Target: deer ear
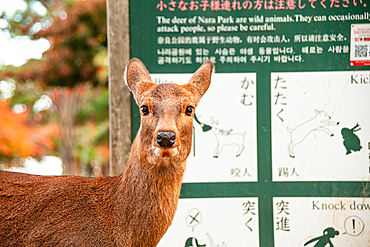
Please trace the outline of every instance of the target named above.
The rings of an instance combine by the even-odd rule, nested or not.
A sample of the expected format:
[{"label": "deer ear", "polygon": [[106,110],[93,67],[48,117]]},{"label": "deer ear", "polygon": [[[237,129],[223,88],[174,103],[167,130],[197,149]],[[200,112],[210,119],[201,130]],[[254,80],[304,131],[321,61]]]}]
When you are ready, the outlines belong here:
[{"label": "deer ear", "polygon": [[149,90],[149,89],[155,85],[151,80],[149,73],[145,66],[139,59],[135,58],[134,58],[129,61],[124,74],[124,79],[128,87],[133,94],[136,101],[137,103],[140,95],[144,92]]},{"label": "deer ear", "polygon": [[214,65],[211,61],[207,60],[209,61],[204,62],[201,66],[193,75],[187,84],[183,86],[189,91],[193,93],[197,96],[197,100],[199,101],[202,96],[203,96],[210,86],[212,73],[214,72]]}]

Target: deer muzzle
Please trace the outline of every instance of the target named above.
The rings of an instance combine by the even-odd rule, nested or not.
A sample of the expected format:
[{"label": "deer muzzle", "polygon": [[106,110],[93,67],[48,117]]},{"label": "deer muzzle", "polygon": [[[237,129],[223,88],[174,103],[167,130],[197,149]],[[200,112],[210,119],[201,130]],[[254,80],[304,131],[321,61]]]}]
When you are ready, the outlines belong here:
[{"label": "deer muzzle", "polygon": [[172,131],[161,131],[157,133],[155,148],[154,150],[155,154],[161,157],[172,157],[176,155],[178,151],[178,148],[176,144],[176,134]]},{"label": "deer muzzle", "polygon": [[156,140],[157,144],[161,147],[165,147],[170,148],[175,144],[176,140],[176,135],[174,132],[170,131],[162,131],[157,134],[157,138]]}]

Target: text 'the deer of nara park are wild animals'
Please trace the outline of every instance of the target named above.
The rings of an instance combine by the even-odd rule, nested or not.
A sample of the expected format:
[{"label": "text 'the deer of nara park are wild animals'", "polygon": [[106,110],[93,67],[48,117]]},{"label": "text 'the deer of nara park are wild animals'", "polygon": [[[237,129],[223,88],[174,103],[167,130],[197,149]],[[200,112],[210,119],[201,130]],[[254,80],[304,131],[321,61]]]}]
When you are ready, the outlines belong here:
[{"label": "text 'the deer of nara park are wild animals'", "polygon": [[39,176],[0,171],[0,246],[104,246],[147,247],[156,246],[172,222],[177,207],[183,175],[186,167],[186,160],[191,150],[194,111],[199,101],[209,87],[214,66],[210,61],[205,62],[194,74],[188,83],[183,85],[169,84],[157,84],[152,83],[149,73],[141,61],[132,58],[125,71],[126,83],[132,92],[141,112],[141,126],[133,143],[125,172],[117,177],[89,178],[74,176]]}]

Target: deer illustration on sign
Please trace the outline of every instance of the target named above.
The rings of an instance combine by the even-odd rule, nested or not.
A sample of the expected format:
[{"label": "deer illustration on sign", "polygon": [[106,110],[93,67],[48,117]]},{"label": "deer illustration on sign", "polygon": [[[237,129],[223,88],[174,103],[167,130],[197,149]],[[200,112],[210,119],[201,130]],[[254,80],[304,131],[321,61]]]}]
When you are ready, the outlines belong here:
[{"label": "deer illustration on sign", "polygon": [[233,129],[226,130],[205,124],[199,121],[195,113],[194,118],[195,122],[199,124],[202,128],[202,131],[205,132],[211,131],[213,134],[217,142],[213,155],[214,158],[219,158],[224,147],[229,146],[235,146],[237,149],[236,153],[236,157],[239,157],[242,153],[245,147],[244,146],[244,142],[246,134],[246,132],[240,133],[241,132],[236,132],[235,133]]},{"label": "deer illustration on sign", "polygon": [[339,125],[339,122],[331,121],[331,116],[324,111],[320,111],[315,109],[315,116],[312,118],[300,124],[293,129],[287,127],[287,130],[290,134],[290,142],[288,145],[288,150],[290,157],[295,158],[294,147],[304,141],[309,134],[316,131],[321,131],[327,134],[331,137],[334,136],[333,132],[327,127],[330,126]]}]

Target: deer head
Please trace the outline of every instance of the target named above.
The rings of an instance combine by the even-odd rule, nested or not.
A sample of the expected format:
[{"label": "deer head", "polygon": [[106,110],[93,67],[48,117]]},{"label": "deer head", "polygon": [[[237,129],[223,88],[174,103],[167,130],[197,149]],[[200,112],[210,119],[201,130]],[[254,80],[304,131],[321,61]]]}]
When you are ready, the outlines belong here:
[{"label": "deer head", "polygon": [[133,94],[135,100],[140,109],[141,117],[141,125],[134,144],[138,148],[137,153],[143,161],[152,165],[163,163],[163,161],[169,161],[182,162],[186,160],[191,150],[194,111],[199,101],[209,87],[214,66],[210,61],[205,62],[193,75],[187,84],[183,85],[179,85],[171,83],[161,84],[154,84],[151,79],[149,73],[143,63],[137,59],[132,59],[127,66],[125,73],[125,79],[127,85]]}]

